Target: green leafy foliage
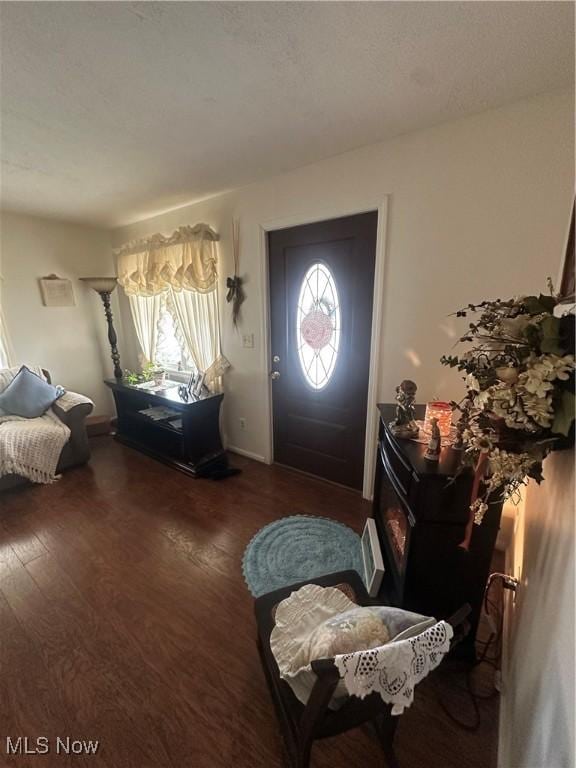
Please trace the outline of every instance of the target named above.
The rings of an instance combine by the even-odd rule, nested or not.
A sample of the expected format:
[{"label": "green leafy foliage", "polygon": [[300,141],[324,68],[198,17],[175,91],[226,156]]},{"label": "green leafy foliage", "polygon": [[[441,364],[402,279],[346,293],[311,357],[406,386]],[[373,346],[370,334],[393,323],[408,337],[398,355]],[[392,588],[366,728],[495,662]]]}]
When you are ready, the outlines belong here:
[{"label": "green leafy foliage", "polygon": [[565,351],[563,347],[560,331],[560,319],[549,314],[541,320],[540,327],[541,336],[540,347],[540,351],[544,353],[562,355]]},{"label": "green leafy foliage", "polygon": [[565,436],[569,435],[575,416],[575,395],[574,391],[564,389],[561,394],[556,405],[554,415],[554,420],[551,429],[553,433]]},{"label": "green leafy foliage", "polygon": [[136,373],[126,369],[123,377],[125,382],[131,385],[137,384],[139,381],[139,375]]},{"label": "green leafy foliage", "polygon": [[535,315],[547,313],[552,313],[557,303],[556,297],[542,294],[537,297],[533,296],[524,297],[522,301],[527,312],[531,315]]},{"label": "green leafy foliage", "polygon": [[137,373],[129,370],[125,370],[123,378],[128,384],[133,385],[151,380],[155,377],[153,376],[162,368],[154,362],[150,362],[143,366],[141,373]]}]

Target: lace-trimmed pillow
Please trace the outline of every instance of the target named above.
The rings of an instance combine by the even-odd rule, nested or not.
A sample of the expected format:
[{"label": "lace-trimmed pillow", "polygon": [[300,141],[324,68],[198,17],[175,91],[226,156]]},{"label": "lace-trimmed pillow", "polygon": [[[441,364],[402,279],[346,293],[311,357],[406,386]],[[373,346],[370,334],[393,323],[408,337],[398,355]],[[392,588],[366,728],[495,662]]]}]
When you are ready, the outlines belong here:
[{"label": "lace-trimmed pillow", "polygon": [[[275,619],[276,623],[270,638],[270,646],[278,665],[281,677],[286,680],[301,703],[307,702],[316,678],[310,667],[310,661],[379,647],[396,638],[416,634],[435,623],[435,619],[388,607],[360,607],[354,603],[338,589],[306,585],[278,605]],[[337,687],[331,707],[336,709],[348,692],[342,681]]]}]

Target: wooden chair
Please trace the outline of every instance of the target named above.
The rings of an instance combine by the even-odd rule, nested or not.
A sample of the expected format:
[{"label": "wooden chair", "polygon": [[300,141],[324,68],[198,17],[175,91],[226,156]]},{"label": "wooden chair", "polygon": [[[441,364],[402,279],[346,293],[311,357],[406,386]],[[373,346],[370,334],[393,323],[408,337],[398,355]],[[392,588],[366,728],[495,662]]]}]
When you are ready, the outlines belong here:
[{"label": "wooden chair", "polygon": [[[277,590],[256,599],[255,610],[258,633],[258,646],[264,670],[289,755],[290,763],[293,768],[308,768],[313,740],[334,736],[369,722],[374,724],[389,768],[400,768],[393,747],[393,740],[399,716],[391,716],[391,705],[385,704],[379,694],[373,693],[362,700],[351,695],[339,710],[330,710],[328,706],[340,679],[338,670],[333,659],[324,659],[311,662],[317,679],[307,704],[303,705],[296,697],[287,683],[281,679],[276,661],[270,647],[270,636],[275,623],[275,614],[278,603],[305,584],[312,583],[324,587],[337,587],[354,602],[362,606],[379,604],[370,599],[358,574],[354,571],[344,571]],[[471,609],[466,604],[448,620],[454,629],[453,646],[465,637],[469,629],[466,619]]]}]

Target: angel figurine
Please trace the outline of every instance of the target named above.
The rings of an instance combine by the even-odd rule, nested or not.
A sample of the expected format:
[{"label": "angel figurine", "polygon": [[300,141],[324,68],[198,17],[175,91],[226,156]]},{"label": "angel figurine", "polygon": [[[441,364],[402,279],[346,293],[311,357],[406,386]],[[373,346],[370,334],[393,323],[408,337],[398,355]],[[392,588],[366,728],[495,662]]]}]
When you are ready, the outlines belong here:
[{"label": "angel figurine", "polygon": [[438,462],[440,457],[441,449],[441,435],[437,418],[433,417],[430,421],[431,425],[431,435],[424,457],[426,460],[431,461]]},{"label": "angel figurine", "polygon": [[419,429],[415,420],[415,397],[417,389],[417,385],[411,380],[403,380],[400,385],[396,388],[396,417],[394,421],[390,423],[390,428],[394,435],[401,437],[414,437],[418,435]]}]

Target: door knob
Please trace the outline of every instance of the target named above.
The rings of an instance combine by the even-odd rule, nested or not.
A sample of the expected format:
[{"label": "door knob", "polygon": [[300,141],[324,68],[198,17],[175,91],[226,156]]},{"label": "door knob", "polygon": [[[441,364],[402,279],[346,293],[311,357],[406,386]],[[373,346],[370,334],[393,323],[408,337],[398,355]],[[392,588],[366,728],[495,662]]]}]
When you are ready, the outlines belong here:
[{"label": "door knob", "polygon": [[273,371],[271,374],[271,379],[273,380],[277,380],[279,379],[281,374],[277,371]]}]

